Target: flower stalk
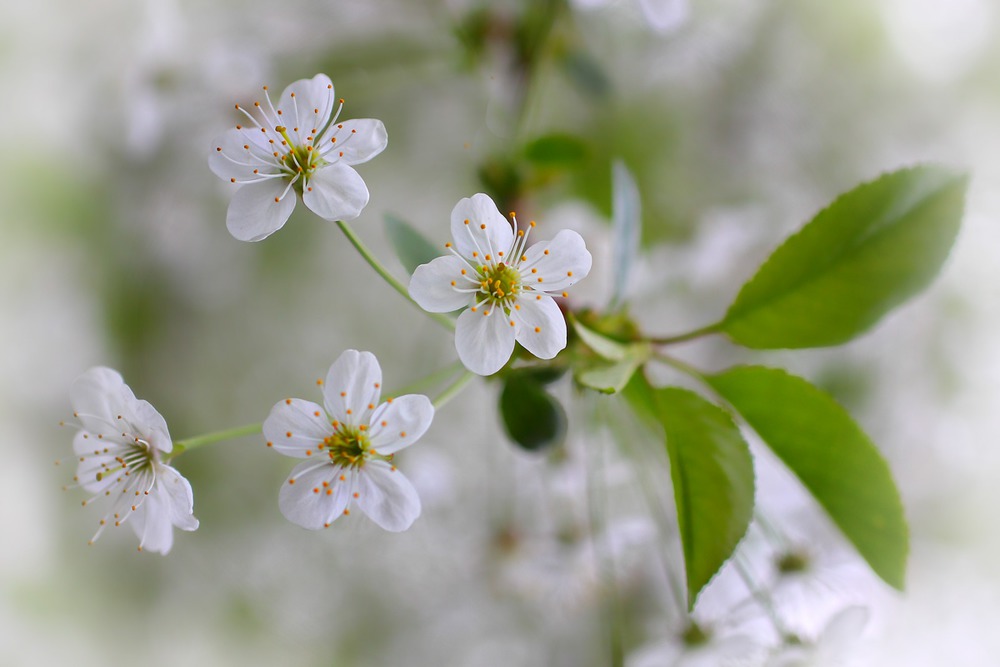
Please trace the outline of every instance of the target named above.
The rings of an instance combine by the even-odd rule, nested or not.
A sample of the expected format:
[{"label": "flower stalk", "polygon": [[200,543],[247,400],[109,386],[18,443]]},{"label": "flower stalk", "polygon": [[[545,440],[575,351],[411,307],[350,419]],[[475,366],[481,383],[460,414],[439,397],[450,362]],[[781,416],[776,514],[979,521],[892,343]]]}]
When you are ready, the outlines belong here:
[{"label": "flower stalk", "polygon": [[[383,265],[346,222],[338,219],[337,224],[344,234],[366,262],[396,291],[402,295],[405,299],[425,312],[410,295],[408,288],[404,285]],[[453,331],[455,327],[455,320],[441,313],[427,313],[429,317],[446,328]]]}]

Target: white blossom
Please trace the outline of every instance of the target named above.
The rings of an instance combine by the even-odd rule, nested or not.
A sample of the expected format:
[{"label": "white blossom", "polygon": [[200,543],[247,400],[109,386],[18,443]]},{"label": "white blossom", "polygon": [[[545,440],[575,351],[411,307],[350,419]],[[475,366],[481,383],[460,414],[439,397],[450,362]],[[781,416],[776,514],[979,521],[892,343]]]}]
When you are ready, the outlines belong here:
[{"label": "white blossom", "polygon": [[489,375],[499,370],[510,358],[516,341],[536,357],[551,359],[566,346],[566,321],[552,296],[567,297],[565,289],[586,276],[591,267],[592,259],[581,236],[572,230],[562,230],[550,241],[527,245],[528,232],[536,224],[531,221],[527,231],[519,229],[512,213],[513,227],[487,195],[481,193],[460,201],[451,213],[451,230],[454,243],[445,244],[451,254],[417,267],[410,281],[409,294],[424,309],[431,312],[446,312],[467,308],[457,319],[455,341],[459,357],[468,370],[481,375]]},{"label": "white blossom", "polygon": [[382,372],[373,353],[347,349],[331,366],[322,387],[324,406],[292,397],[276,403],[262,426],[267,445],[284,455],[305,460],[295,468],[282,486],[279,496],[279,507],[287,519],[308,529],[328,527],[355,504],[380,527],[395,532],[407,529],[420,514],[421,504],[414,487],[392,462],[395,453],[417,441],[430,426],[435,411],[430,400],[424,395],[406,395],[388,399],[379,405]]},{"label": "white blossom", "polygon": [[239,124],[216,139],[210,152],[209,165],[213,172],[237,187],[227,211],[227,228],[236,239],[247,241],[262,240],[283,226],[294,208],[298,193],[309,210],[328,220],[350,220],[359,216],[369,199],[369,192],[363,180],[351,166],[366,162],[384,150],[387,144],[387,134],[383,123],[375,119],[337,121],[344,102],[335,98],[333,84],[325,74],[318,74],[313,78],[296,81],[286,88],[275,107],[265,87],[265,102],[255,102],[253,111],[236,106],[246,117],[249,124]]},{"label": "white blossom", "polygon": [[139,549],[166,554],[173,547],[173,526],[189,531],[195,530],[200,523],[193,515],[193,497],[190,485],[175,469],[162,461],[163,456],[171,452],[172,444],[164,419],[148,402],[138,399],[115,370],[96,366],[81,375],[72,386],[71,401],[81,426],[74,439],[73,446],[78,462],[76,481],[81,487],[95,495],[83,502],[85,506],[102,497],[110,497],[111,504],[91,542],[97,539],[106,526],[129,523],[140,540]]},{"label": "white blossom", "polygon": [[841,610],[832,616],[814,641],[805,641],[797,637],[768,662],[768,667],[845,667],[850,664],[854,664],[851,654],[857,646],[870,616],[867,608],[853,604]]}]

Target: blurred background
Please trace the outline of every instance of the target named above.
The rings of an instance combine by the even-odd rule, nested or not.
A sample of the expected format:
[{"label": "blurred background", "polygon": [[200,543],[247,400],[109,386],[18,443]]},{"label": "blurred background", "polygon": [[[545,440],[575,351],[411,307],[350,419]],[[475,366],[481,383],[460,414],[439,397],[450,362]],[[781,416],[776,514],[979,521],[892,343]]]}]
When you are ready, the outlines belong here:
[{"label": "blurred background", "polygon": [[[108,531],[88,548],[100,511],[79,507],[85,492],[70,488],[72,434],[68,390],[75,377],[94,364],[112,366],[165,416],[175,439],[262,420],[275,401],[291,395],[318,401],[315,381],[348,346],[376,352],[388,387],[401,387],[454,361],[452,339],[378,280],[336,229],[299,206],[285,228],[261,244],[238,243],[226,231],[227,188],[206,167],[211,139],[236,121],[232,105],[325,71],[346,103],[343,118],[378,117],[389,130],[388,150],[359,169],[373,195],[354,229],[402,277],[382,227],[390,213],[444,243],[450,210],[459,199],[484,190],[539,224],[543,237],[569,225],[585,234],[598,262],[606,251],[613,162],[621,159],[637,180],[643,207],[643,257],[633,282],[631,312],[650,333],[677,333],[714,321],[772,248],[839,193],[884,171],[922,161],[942,162],[973,174],[963,230],[940,280],[869,334],[839,349],[750,355],[713,340],[688,346],[681,355],[710,369],[748,359],[789,366],[835,393],[886,453],[902,493],[913,536],[907,593],[895,595],[863,571],[820,584],[816,595],[861,602],[872,611],[855,659],[871,665],[992,665],[1000,647],[993,625],[1000,605],[1000,536],[993,508],[1000,499],[998,304],[1000,184],[1000,8],[990,0],[844,0],[834,3],[758,0],[515,2],[360,0],[217,1],[185,0],[42,0],[0,4],[0,124],[6,131],[0,162],[0,518],[0,664],[523,665],[604,665],[667,633],[660,548],[639,508],[629,463],[583,415],[619,410],[614,401],[584,403],[559,454],[521,453],[505,439],[495,409],[495,386],[477,381],[439,413],[429,433],[400,460],[423,498],[424,514],[406,534],[386,535],[360,515],[317,534],[287,523],[277,510],[277,489],[293,465],[252,436],[190,452],[176,462],[194,486],[198,532],[180,533],[168,557],[136,552],[131,530]],[[570,530],[590,513],[606,518],[606,532],[582,541]],[[599,303],[608,277],[597,268],[575,299]],[[820,516],[791,489],[771,503]],[[792,486],[762,460],[761,487]],[[610,617],[626,619],[626,629],[612,638]],[[629,608],[616,617],[610,587]]]}]

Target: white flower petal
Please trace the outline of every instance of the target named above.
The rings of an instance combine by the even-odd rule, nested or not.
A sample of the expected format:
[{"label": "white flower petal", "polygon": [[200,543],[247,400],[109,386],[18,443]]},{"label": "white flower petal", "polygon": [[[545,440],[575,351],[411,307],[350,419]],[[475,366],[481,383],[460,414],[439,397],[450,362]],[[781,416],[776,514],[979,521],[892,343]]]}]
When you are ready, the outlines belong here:
[{"label": "white flower petal", "polygon": [[661,33],[667,33],[682,25],[688,18],[689,13],[688,0],[639,0],[639,6],[649,26],[654,30]]},{"label": "white flower petal", "polygon": [[322,72],[311,79],[302,79],[294,82],[285,89],[276,108],[283,113],[278,118],[298,145],[302,145],[313,130],[322,131],[334,108],[334,90],[331,80]]},{"label": "white flower petal", "polygon": [[274,160],[272,153],[273,149],[268,148],[266,137],[256,128],[244,128],[243,130],[231,129],[216,138],[212,145],[208,162],[213,173],[225,180],[235,179],[239,181],[259,178],[259,174],[254,173],[255,169],[264,174],[278,173],[279,169],[273,164]]},{"label": "white flower petal", "polygon": [[498,252],[508,252],[513,242],[513,229],[511,223],[499,211],[490,197],[482,192],[471,197],[460,200],[453,210],[451,216],[451,232],[456,245],[456,250],[464,257],[477,259],[482,263],[488,254],[495,260]]},{"label": "white flower petal", "polygon": [[101,433],[106,435],[117,431],[116,419],[121,403],[121,390],[125,385],[121,375],[112,369],[105,367],[96,367],[88,370],[75,380],[70,391],[71,404],[77,417],[86,429],[95,435]]},{"label": "white flower petal", "polygon": [[200,522],[193,515],[193,493],[189,482],[175,469],[169,465],[161,464],[157,466],[157,478],[154,490],[150,497],[156,496],[163,505],[171,525],[186,531],[192,531],[198,528]]},{"label": "white flower petal", "polygon": [[476,287],[462,273],[463,268],[469,275],[471,271],[463,261],[457,257],[449,255],[437,258],[426,264],[418,266],[415,270],[409,284],[409,294],[422,309],[431,312],[450,312],[462,307],[471,305],[474,297],[469,293],[456,291],[456,288]]},{"label": "white flower petal", "polygon": [[333,430],[323,408],[312,402],[299,399],[286,399],[275,404],[263,424],[263,433],[269,445],[276,451],[284,455],[297,458],[304,458],[323,453],[316,448]]},{"label": "white flower petal", "polygon": [[549,295],[529,293],[518,299],[517,304],[521,308],[512,310],[512,318],[518,323],[515,331],[517,341],[533,355],[542,359],[550,359],[567,346],[566,322],[558,306]]},{"label": "white flower petal", "polygon": [[492,311],[490,307],[484,305],[476,309],[471,308],[463,312],[456,321],[455,343],[460,360],[471,371],[480,375],[491,375],[500,369],[509,359],[514,348],[515,332],[508,319],[502,311]]},{"label": "white flower petal", "polygon": [[383,403],[372,415],[369,436],[371,446],[381,455],[389,455],[411,445],[425,433],[433,420],[434,408],[429,399],[423,395],[406,395],[395,398],[392,402]]},{"label": "white flower petal", "polygon": [[314,530],[326,527],[343,514],[350,502],[355,482],[356,473],[328,463],[317,463],[307,460],[295,467],[279,492],[279,509],[287,519],[305,528]]},{"label": "white flower petal", "polygon": [[115,458],[121,450],[118,444],[99,440],[95,436],[84,431],[78,431],[74,437],[73,448],[78,460],[76,479],[80,486],[91,493],[98,494],[117,484],[117,477],[121,476],[120,465]]},{"label": "white flower petal", "polygon": [[[563,229],[550,241],[537,243],[529,247],[525,253],[526,259],[521,267],[525,282],[533,288],[546,291],[559,290],[569,286],[583,278],[589,273],[592,263],[592,256],[586,248],[584,240],[581,235],[572,230]],[[537,274],[528,273],[525,269],[537,268]]]},{"label": "white flower petal", "polygon": [[141,549],[165,555],[171,550],[173,543],[173,531],[169,516],[169,511],[164,500],[151,493],[130,517],[129,523],[140,541],[139,547]]},{"label": "white flower petal", "polygon": [[837,649],[853,646],[857,643],[862,634],[870,616],[868,609],[862,606],[851,605],[836,613],[827,623],[820,638],[820,642],[826,647]]},{"label": "white flower petal", "polygon": [[236,239],[244,241],[260,241],[281,228],[287,220],[295,206],[295,193],[287,190],[288,182],[284,179],[277,178],[255,183],[247,184],[239,187],[234,194],[227,212],[227,228]]},{"label": "white flower petal", "polygon": [[307,207],[323,219],[330,220],[351,220],[357,218],[369,201],[369,192],[361,176],[351,167],[341,163],[333,163],[318,169],[309,177],[303,192],[303,201]]},{"label": "white flower petal", "polygon": [[372,353],[350,349],[344,351],[331,366],[328,372],[323,389],[324,399],[327,411],[331,417],[352,425],[368,424],[368,418],[374,408],[378,405],[382,378],[380,367],[376,358]]},{"label": "white flower petal", "polygon": [[337,155],[342,162],[348,165],[360,164],[368,161],[383,151],[387,145],[387,132],[382,121],[375,119],[353,119],[344,121],[331,127],[319,143],[325,150],[332,139],[336,139],[331,155]]},{"label": "white flower petal", "polygon": [[[169,453],[172,449],[172,444],[165,420],[151,404],[144,400],[137,399],[131,389],[126,384],[121,391],[124,400],[120,413],[122,417],[121,422],[128,426],[132,436],[138,436],[154,447],[165,453]],[[128,432],[125,428],[121,430]]]},{"label": "white flower petal", "polygon": [[385,462],[379,461],[369,461],[358,471],[357,496],[356,503],[376,524],[388,531],[397,532],[408,529],[421,512],[421,504],[415,489],[403,474]]}]

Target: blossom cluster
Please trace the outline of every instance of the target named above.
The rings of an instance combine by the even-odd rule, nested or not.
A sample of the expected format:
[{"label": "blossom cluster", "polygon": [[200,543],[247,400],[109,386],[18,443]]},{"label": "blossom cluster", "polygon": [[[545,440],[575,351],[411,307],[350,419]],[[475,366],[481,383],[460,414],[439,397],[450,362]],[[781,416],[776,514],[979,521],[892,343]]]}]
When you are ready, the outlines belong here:
[{"label": "blossom cluster", "polygon": [[[261,426],[268,448],[301,461],[282,485],[277,503],[287,519],[310,530],[327,527],[356,507],[387,531],[407,530],[422,511],[415,488],[392,462],[395,454],[417,441],[430,427],[435,408],[425,395],[405,395],[381,401],[381,368],[373,353],[347,349],[334,362],[322,383],[323,405],[291,397],[276,403]],[[408,288],[414,301],[430,313],[441,313],[464,309],[456,323],[455,341],[458,357],[471,373],[490,376],[510,361],[516,341],[539,359],[553,359],[567,344],[566,320],[554,298],[566,298],[566,289],[589,273],[592,260],[579,233],[564,229],[551,240],[528,244],[533,223],[521,230],[513,213],[509,222],[485,193],[460,200],[450,216],[453,241],[444,245],[449,254],[416,268]],[[259,242],[285,225],[298,199],[322,219],[345,221],[357,218],[369,201],[369,190],[353,166],[366,162],[387,148],[387,133],[381,120],[339,120],[344,101],[335,97],[333,84],[325,74],[291,83],[274,104],[268,92],[249,109],[236,105],[244,120],[217,137],[207,160],[212,171],[235,188],[226,217],[227,230],[238,240]],[[107,368],[94,368],[82,375],[73,388],[73,406],[81,427],[74,440],[78,484],[95,495],[85,505],[102,496],[112,496],[110,508],[102,519],[95,540],[106,525],[132,524],[142,548],[166,554],[173,545],[172,527],[196,530],[191,485],[169,463],[173,446],[162,416],[147,402],[136,399],[119,374]]]}]

